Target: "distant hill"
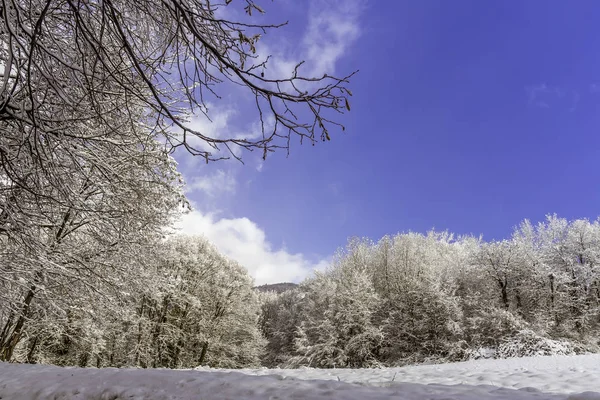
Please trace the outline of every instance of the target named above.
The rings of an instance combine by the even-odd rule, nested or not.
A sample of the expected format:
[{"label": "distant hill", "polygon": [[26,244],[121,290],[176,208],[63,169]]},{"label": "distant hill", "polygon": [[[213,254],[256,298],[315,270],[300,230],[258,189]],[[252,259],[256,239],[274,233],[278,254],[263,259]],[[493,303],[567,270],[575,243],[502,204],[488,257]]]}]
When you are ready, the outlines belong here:
[{"label": "distant hill", "polygon": [[288,282],[284,282],[282,283],[269,284],[261,285],[254,288],[261,292],[265,292],[272,291],[278,293],[282,293],[286,291],[291,290],[297,287],[299,285],[294,283]]}]

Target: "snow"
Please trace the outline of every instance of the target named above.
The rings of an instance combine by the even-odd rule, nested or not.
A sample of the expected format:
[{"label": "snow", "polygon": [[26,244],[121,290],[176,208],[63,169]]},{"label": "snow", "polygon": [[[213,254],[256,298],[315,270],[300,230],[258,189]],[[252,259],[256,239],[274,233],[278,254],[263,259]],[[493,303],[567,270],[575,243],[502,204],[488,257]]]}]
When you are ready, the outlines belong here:
[{"label": "snow", "polygon": [[52,366],[10,364],[0,362],[0,400],[14,399],[32,400],[51,399],[95,400],[106,399],[173,399],[218,400],[235,399],[349,399],[392,399],[469,400],[482,399],[509,400],[556,399],[579,400],[600,400],[600,354],[574,356],[535,357],[501,360],[479,360],[460,363],[377,369],[342,369],[324,370],[304,368],[295,370],[272,369],[221,370],[202,368],[194,370],[63,368]]},{"label": "snow", "polygon": [[393,380],[397,381],[426,384],[445,384],[490,385],[515,389],[533,387],[543,392],[571,393],[583,391],[600,391],[600,353],[576,356],[543,356],[505,359],[485,359],[456,363],[414,366],[395,368],[369,369],[313,369],[309,368],[297,369],[247,369],[238,371],[253,375],[262,375],[275,374],[302,379],[329,379],[357,383],[368,383],[374,385],[384,385]]}]

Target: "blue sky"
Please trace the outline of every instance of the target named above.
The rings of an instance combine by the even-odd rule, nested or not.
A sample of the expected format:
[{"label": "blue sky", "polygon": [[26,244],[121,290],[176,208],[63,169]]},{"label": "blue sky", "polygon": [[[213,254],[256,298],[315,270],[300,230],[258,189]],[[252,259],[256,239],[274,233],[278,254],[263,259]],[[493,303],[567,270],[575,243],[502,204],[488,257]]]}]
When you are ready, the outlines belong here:
[{"label": "blue sky", "polygon": [[[305,58],[309,67],[341,75],[361,69],[352,82],[352,111],[341,119],[347,131],[334,133],[331,142],[308,146],[293,142],[289,158],[283,153],[272,155],[262,164],[256,154],[244,154],[245,166],[233,161],[205,165],[181,154],[176,155],[190,187],[188,195],[194,201],[196,212],[184,222],[187,231],[204,234],[224,252],[248,267],[259,283],[302,279],[311,269],[324,267],[332,254],[352,236],[377,238],[407,230],[424,232],[432,228],[463,234],[482,234],[485,240],[508,238],[514,226],[526,217],[537,222],[550,212],[570,219],[584,217],[595,219],[600,213],[600,136],[598,130],[600,119],[600,3],[593,1],[507,1],[485,2],[474,0],[373,1],[264,1],[269,20],[290,20],[290,25],[266,36],[262,50],[275,54],[273,69],[287,61]],[[213,104],[213,124],[198,122],[220,135],[252,129],[257,117],[243,102],[243,97],[225,91],[224,99]]]}]

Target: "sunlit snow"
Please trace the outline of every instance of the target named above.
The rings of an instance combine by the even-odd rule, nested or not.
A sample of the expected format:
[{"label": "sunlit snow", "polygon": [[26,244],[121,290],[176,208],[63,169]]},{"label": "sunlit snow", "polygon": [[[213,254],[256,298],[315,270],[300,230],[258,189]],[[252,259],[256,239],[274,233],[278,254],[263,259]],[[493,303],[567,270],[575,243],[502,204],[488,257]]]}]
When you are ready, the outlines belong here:
[{"label": "sunlit snow", "polygon": [[102,399],[200,399],[204,400],[247,399],[399,399],[473,400],[478,399],[545,399],[600,400],[600,355],[540,357],[500,360],[482,360],[450,364],[374,369],[342,369],[322,370],[305,368],[294,370],[272,369],[219,370],[200,368],[196,370],[87,369],[0,363],[0,399],[71,399],[75,400]]}]

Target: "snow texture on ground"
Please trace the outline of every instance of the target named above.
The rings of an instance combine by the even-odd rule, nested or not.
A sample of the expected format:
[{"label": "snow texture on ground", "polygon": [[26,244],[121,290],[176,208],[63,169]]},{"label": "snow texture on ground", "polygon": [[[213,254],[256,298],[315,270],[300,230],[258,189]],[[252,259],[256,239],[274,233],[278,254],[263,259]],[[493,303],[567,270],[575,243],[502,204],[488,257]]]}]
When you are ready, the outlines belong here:
[{"label": "snow texture on ground", "polygon": [[[373,385],[385,385],[392,381],[396,381],[426,384],[447,384],[488,385],[516,389],[532,387],[544,392],[567,393],[586,391],[600,391],[600,353],[576,356],[540,356],[497,360],[493,359],[485,359],[456,363],[412,366],[396,368],[368,369],[314,369],[310,368],[292,369],[245,369],[237,371],[252,375],[269,375],[273,374],[301,379],[323,379],[354,383],[367,383]],[[201,366],[198,370],[204,370]]]},{"label": "snow texture on ground", "polygon": [[486,399],[505,400],[561,399],[574,400],[600,400],[600,354],[568,357],[543,357],[503,360],[488,360],[451,364],[382,369],[334,370],[301,369],[297,370],[263,369],[235,371],[202,369],[190,370],[93,369],[61,368],[52,366],[24,365],[0,363],[0,399],[37,399],[109,400],[126,399],[192,399],[196,400],[257,399],[348,399],[465,400]]}]

